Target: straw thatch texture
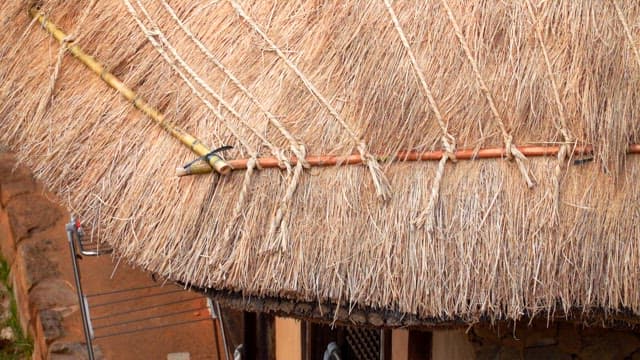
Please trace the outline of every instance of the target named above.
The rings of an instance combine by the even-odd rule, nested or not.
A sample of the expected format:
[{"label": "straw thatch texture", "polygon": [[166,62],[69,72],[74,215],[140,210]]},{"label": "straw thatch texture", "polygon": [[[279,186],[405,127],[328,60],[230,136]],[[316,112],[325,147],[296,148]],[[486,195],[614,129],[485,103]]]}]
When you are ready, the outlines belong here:
[{"label": "straw thatch texture", "polygon": [[[575,165],[567,147],[560,158],[545,158],[506,160],[419,162],[304,169],[238,171],[229,176],[206,175],[174,178],[173,169],[195,157],[69,55],[28,17],[29,2],[10,0],[0,6],[3,31],[0,35],[0,136],[72,210],[78,212],[130,262],[165,276],[199,286],[294,299],[385,308],[431,317],[513,317],[561,307],[628,309],[640,315],[640,158],[625,153],[629,144],[640,142],[640,3],[629,1],[464,1],[460,0],[387,2],[266,1],[168,2],[178,17],[208,52],[191,39],[160,0],[75,2],[44,1],[42,10],[85,50],[166,114],[169,120],[213,146],[235,145],[226,158],[274,156],[284,159],[297,153],[387,155],[400,151],[538,144],[593,144],[595,161]],[[528,190],[524,176],[537,185]]]}]

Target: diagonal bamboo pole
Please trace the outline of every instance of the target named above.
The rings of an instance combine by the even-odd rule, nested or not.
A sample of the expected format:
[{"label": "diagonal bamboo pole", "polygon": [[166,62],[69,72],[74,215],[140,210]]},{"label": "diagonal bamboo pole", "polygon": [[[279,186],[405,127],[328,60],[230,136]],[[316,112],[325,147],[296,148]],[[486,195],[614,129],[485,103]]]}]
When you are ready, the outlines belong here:
[{"label": "diagonal bamboo pole", "polygon": [[[383,162],[394,161],[398,162],[411,161],[439,161],[443,155],[443,150],[436,150],[434,151],[421,152],[413,151],[400,151],[393,157],[377,157],[378,161]],[[344,165],[353,165],[362,164],[362,159],[360,155],[355,154],[346,156],[309,156],[304,159],[313,167]],[[504,147],[486,148],[478,150],[477,152],[473,149],[462,149],[455,151],[455,157],[459,160],[468,160],[498,158],[503,158],[507,156],[506,151]],[[518,148],[526,157],[556,156],[562,147],[558,146],[519,146]],[[210,168],[205,162],[199,162],[194,164],[187,170],[180,168],[177,169],[177,175],[180,176],[210,172]],[[273,157],[257,158],[257,164],[259,168],[275,168],[280,167],[279,160]],[[227,162],[233,170],[242,170],[247,168],[248,159],[235,159]],[[572,155],[588,155],[593,153],[593,147],[589,145],[577,146],[572,151]],[[626,152],[629,154],[640,154],[640,144],[631,144]],[[290,161],[293,167],[297,164],[297,158],[292,157]]]},{"label": "diagonal bamboo pole", "polygon": [[[230,173],[232,169],[223,159],[215,155],[210,154],[211,150],[198,139],[181,129],[166,122],[163,114],[137,95],[137,93],[120,80],[95,59],[86,53],[77,45],[74,44],[69,46],[67,50],[75,57],[96,74],[106,83],[117,91],[137,108],[145,114],[160,126],[168,133],[188,147],[195,153],[200,156],[204,157],[207,161],[199,162],[200,169],[200,173],[210,172],[214,170],[222,175]],[[35,8],[31,8],[30,13],[32,17],[39,21],[43,28],[58,41],[62,44],[68,41],[65,33],[53,23],[47,20],[44,14]],[[203,167],[208,167],[208,171],[202,171]]]}]

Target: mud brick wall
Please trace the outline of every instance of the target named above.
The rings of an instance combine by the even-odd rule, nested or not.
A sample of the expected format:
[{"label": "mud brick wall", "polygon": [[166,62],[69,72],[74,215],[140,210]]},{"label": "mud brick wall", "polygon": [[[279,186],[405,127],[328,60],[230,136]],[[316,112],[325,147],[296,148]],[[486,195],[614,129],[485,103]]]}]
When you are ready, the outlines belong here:
[{"label": "mud brick wall", "polygon": [[34,350],[33,359],[79,359],[86,358],[79,308],[72,276],[70,257],[64,225],[68,221],[66,212],[51,201],[53,197],[44,191],[40,185],[34,181],[31,173],[22,166],[17,166],[14,157],[0,148],[0,251],[3,258],[10,264],[12,285],[18,307],[19,319],[22,328],[34,341]]}]

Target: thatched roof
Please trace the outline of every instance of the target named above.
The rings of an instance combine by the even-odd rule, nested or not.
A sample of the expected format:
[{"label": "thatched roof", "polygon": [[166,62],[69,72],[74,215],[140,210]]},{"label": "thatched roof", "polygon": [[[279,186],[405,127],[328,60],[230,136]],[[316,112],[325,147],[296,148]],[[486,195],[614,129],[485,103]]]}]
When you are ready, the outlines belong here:
[{"label": "thatched roof", "polygon": [[[640,159],[626,151],[640,140],[640,3],[629,1],[461,1],[457,0],[388,2],[260,1],[95,1],[89,2],[45,1],[40,5],[47,18],[72,35],[71,39],[165,114],[166,118],[212,147],[231,144],[235,149],[224,154],[228,160],[279,156],[285,169],[241,169],[223,177],[213,174],[175,177],[175,168],[196,156],[70,56],[28,14],[30,2],[13,0],[0,5],[3,30],[0,37],[0,136],[72,210],[79,213],[130,262],[164,276],[197,286],[271,297],[391,310],[426,317],[476,319],[481,316],[518,318],[524,314],[570,307],[640,312]],[[307,168],[285,160],[306,155],[361,155],[366,164]],[[453,149],[503,148],[514,159],[452,160]],[[429,151],[444,149],[443,161],[375,161],[405,151]],[[525,157],[514,146],[559,146],[559,156]],[[573,154],[574,146],[592,146],[590,154]]]}]

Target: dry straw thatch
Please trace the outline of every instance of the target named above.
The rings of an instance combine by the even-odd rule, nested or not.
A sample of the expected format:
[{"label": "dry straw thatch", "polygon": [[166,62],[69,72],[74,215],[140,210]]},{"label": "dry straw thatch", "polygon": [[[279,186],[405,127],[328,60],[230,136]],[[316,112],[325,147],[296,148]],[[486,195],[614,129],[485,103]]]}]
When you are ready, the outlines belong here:
[{"label": "dry straw thatch", "polygon": [[[331,2],[323,1],[194,1],[140,0],[71,2],[50,0],[38,3],[47,18],[72,35],[60,46],[28,16],[32,2],[13,0],[0,4],[0,18],[5,26],[0,38],[0,136],[72,210],[81,213],[128,261],[165,276],[198,286],[304,301],[328,301],[349,307],[359,305],[445,319],[511,318],[569,307],[640,313],[640,160],[627,152],[630,145],[640,143],[640,4],[634,1],[464,1],[460,0]],[[106,68],[164,113],[166,120],[203,140],[208,146],[234,145],[226,159],[248,159],[248,169],[227,176],[203,175],[175,178],[173,169],[195,157],[190,151],[139,112],[65,51],[72,41],[104,63]],[[289,162],[292,156],[360,154],[366,166],[307,167],[305,161]],[[440,161],[384,162],[375,159],[405,151],[429,151],[443,149]],[[455,149],[504,148],[505,159],[456,160]],[[558,156],[527,158],[514,145],[558,146]],[[573,146],[593,146],[593,161],[576,161]],[[278,158],[283,169],[258,169],[256,159],[264,156]]]}]

